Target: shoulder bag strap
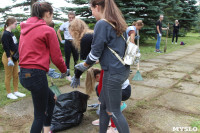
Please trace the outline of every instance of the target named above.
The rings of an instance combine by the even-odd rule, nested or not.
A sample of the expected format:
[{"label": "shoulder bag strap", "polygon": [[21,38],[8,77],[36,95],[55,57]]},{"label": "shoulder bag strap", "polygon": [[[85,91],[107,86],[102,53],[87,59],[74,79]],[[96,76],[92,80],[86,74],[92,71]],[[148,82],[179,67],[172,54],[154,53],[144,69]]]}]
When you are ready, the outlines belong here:
[{"label": "shoulder bag strap", "polygon": [[[120,54],[117,54],[114,50],[107,46],[110,50],[119,60],[123,65],[126,65],[122,58],[118,55]],[[107,20],[105,19],[101,19],[103,20],[110,24],[114,29],[115,27],[115,26]],[[126,43],[126,40],[124,36],[122,34],[121,36],[125,41]],[[125,44],[127,45],[127,43]],[[127,47],[128,46],[126,46],[126,47]],[[126,50],[125,49],[125,51],[126,51]]]}]

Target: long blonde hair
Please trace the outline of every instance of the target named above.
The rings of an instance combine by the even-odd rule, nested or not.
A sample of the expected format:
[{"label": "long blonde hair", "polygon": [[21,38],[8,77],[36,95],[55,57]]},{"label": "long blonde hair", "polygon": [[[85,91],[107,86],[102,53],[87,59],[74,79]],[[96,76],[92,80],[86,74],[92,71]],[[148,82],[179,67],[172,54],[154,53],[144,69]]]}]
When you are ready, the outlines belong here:
[{"label": "long blonde hair", "polygon": [[133,21],[132,26],[137,26],[135,25],[142,26],[143,28],[144,24],[142,20],[139,20],[134,22]]},{"label": "long blonde hair", "polygon": [[70,23],[69,27],[69,31],[71,35],[73,38],[73,43],[76,49],[80,50],[80,42],[82,38],[85,33],[91,33],[92,35],[93,31],[94,30],[90,30],[88,26],[83,20],[76,18]]},{"label": "long blonde hair", "polygon": [[86,76],[85,87],[86,85],[86,92],[87,94],[91,94],[94,90],[96,79],[96,75],[101,73],[101,70],[96,68],[92,68],[88,69]]}]

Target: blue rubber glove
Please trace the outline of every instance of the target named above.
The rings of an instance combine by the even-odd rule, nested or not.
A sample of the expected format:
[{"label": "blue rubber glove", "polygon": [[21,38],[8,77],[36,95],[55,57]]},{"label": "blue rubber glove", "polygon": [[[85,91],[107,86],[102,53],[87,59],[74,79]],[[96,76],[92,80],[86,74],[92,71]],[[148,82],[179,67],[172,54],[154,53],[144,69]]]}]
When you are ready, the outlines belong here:
[{"label": "blue rubber glove", "polygon": [[140,36],[135,36],[135,39],[138,40],[140,39]]},{"label": "blue rubber glove", "polygon": [[49,76],[55,79],[60,78],[60,74],[56,72],[55,73],[55,69],[50,68],[48,74],[47,72],[48,76]]},{"label": "blue rubber glove", "polygon": [[80,64],[75,65],[75,68],[83,72],[87,70],[88,70],[89,67],[84,66],[84,62],[82,63],[78,63]]},{"label": "blue rubber glove", "polygon": [[70,86],[73,88],[78,88],[76,87],[80,86],[80,78],[75,78],[75,76],[73,76],[72,79]]},{"label": "blue rubber glove", "polygon": [[64,44],[65,44],[65,40],[62,40],[61,43]]},{"label": "blue rubber glove", "polygon": [[12,60],[10,60],[12,59],[8,60],[8,66],[14,66],[14,64]]},{"label": "blue rubber glove", "polygon": [[69,71],[68,69],[66,73],[61,73],[60,79],[62,79],[69,75]]}]

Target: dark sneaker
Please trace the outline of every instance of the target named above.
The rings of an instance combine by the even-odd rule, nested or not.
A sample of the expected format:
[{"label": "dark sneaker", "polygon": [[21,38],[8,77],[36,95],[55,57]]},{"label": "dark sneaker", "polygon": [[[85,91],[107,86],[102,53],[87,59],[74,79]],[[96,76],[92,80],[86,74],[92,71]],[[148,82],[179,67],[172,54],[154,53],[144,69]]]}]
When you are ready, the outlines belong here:
[{"label": "dark sneaker", "polygon": [[155,50],[154,52],[159,53],[163,53],[163,52],[159,50]]}]

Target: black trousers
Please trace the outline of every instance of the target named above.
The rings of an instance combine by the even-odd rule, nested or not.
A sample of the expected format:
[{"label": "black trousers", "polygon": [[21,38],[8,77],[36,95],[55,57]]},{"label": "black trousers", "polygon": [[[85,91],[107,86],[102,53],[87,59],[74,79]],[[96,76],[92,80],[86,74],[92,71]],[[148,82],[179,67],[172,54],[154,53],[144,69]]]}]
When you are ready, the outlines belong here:
[{"label": "black trousers", "polygon": [[55,104],[54,94],[50,89],[48,86],[48,82],[47,80],[46,73],[44,70],[36,69],[29,69],[21,68],[19,76],[20,82],[24,88],[25,88],[30,91],[32,95],[32,99],[34,108],[34,121],[33,121],[30,133],[41,133],[43,126],[50,126],[51,124],[52,117]]},{"label": "black trousers", "polygon": [[65,62],[68,70],[69,68],[70,70],[70,61],[71,53],[72,53],[74,61],[74,66],[77,64],[79,57],[78,51],[77,51],[72,43],[73,42],[69,40],[65,40],[65,44],[64,48],[65,52]]},{"label": "black trousers", "polygon": [[178,40],[178,34],[179,32],[177,31],[173,31],[172,43],[173,41],[174,43],[174,39],[176,35],[176,43]]}]

